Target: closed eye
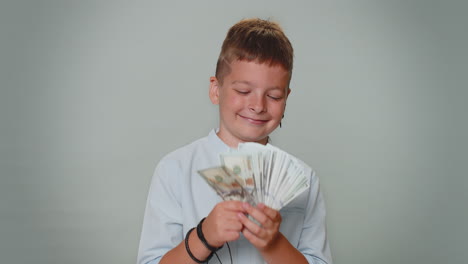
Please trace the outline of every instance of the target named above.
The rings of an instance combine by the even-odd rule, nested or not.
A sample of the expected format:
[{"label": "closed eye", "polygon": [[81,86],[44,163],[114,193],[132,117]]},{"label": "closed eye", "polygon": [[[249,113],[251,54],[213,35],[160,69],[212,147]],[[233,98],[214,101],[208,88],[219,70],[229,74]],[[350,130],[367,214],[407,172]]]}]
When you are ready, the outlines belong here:
[{"label": "closed eye", "polygon": [[236,92],[243,95],[247,95],[249,92],[250,91],[244,91],[236,90]]},{"label": "closed eye", "polygon": [[280,97],[276,96],[268,95],[268,97],[274,100],[280,100],[284,97]]}]

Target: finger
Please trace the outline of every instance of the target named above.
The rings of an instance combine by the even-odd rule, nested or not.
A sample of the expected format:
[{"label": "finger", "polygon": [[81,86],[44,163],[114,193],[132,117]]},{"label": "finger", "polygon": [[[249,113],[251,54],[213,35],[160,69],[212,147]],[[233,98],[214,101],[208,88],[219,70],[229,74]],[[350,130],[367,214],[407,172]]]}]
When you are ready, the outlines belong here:
[{"label": "finger", "polygon": [[218,203],[218,205],[227,210],[234,211],[245,211],[245,210],[243,206],[243,202],[239,201],[236,201],[232,200],[230,201],[226,201]]},{"label": "finger", "polygon": [[257,248],[264,248],[267,246],[267,242],[266,241],[261,239],[253,234],[253,233],[246,229],[244,229],[242,233],[243,233],[244,237],[254,246]]},{"label": "finger", "polygon": [[226,232],[225,235],[225,239],[227,242],[234,241],[238,239],[239,239],[240,235],[240,232],[236,231],[237,232]]},{"label": "finger", "polygon": [[243,227],[243,223],[237,218],[234,220],[226,221],[224,224],[226,230],[230,231],[239,232],[241,231]]},{"label": "finger", "polygon": [[257,207],[271,219],[274,220],[278,220],[276,219],[281,218],[279,211],[273,209],[267,206],[262,203],[258,204]]},{"label": "finger", "polygon": [[205,220],[202,225],[203,229],[210,229],[213,227],[224,230],[240,230],[242,227],[242,223],[239,219],[237,215],[236,215],[231,218],[217,218],[212,220],[214,221],[207,221]]},{"label": "finger", "polygon": [[252,206],[247,203],[244,203],[243,206],[247,213],[251,216],[263,226],[269,227],[272,223],[272,220],[264,213],[260,210]]},{"label": "finger", "polygon": [[243,233],[245,230],[249,230],[248,231],[256,236],[261,237],[265,235],[265,230],[260,226],[249,219],[248,218],[247,216],[241,213],[239,213],[238,216],[239,219],[242,224],[243,224],[244,228]]},{"label": "finger", "polygon": [[211,230],[214,228],[218,230],[231,230],[240,231],[242,227],[242,223],[240,222],[238,217],[237,214],[239,212],[222,211],[222,210],[212,215],[209,215],[203,223],[202,225],[203,229]]},{"label": "finger", "polygon": [[234,221],[238,221],[237,214],[236,212],[231,212],[223,210],[213,210],[206,218],[204,222],[203,221],[203,226],[211,227],[212,226],[218,227],[220,226],[224,226],[226,222]]},{"label": "finger", "polygon": [[230,241],[238,239],[238,235],[234,235],[239,233],[243,229],[243,225],[236,216],[234,219],[224,218],[226,217],[221,215],[218,217],[214,217],[211,219],[207,218],[202,224],[201,228],[204,235],[209,244],[216,247],[221,246],[226,241]]}]

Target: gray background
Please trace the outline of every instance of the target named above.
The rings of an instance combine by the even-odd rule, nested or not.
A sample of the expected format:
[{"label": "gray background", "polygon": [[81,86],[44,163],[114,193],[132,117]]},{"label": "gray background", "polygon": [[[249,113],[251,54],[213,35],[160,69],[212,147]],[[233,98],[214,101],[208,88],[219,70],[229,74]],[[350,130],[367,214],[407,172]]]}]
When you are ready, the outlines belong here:
[{"label": "gray background", "polygon": [[279,21],[295,47],[295,66],[286,115],[282,128],[274,132],[272,141],[316,168],[327,202],[329,236],[335,263],[375,264],[398,263],[466,263],[468,243],[467,183],[465,166],[467,162],[467,49],[467,1],[195,1],[2,1],[0,5],[0,119],[0,263],[135,263],[146,195],[154,167],[163,155],[206,134],[217,125],[217,109],[208,99],[208,78],[213,74],[220,47],[228,28],[242,18],[257,16]]}]

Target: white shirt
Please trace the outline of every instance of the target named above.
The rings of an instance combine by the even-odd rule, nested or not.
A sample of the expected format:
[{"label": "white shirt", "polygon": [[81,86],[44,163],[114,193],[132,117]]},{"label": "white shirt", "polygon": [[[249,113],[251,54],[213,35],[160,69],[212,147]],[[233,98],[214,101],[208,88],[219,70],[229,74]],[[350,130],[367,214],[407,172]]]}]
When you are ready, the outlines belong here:
[{"label": "white shirt", "polygon": [[[219,154],[231,150],[216,134],[215,130],[212,130],[207,137],[202,138],[169,154],[162,159],[156,167],[149,191],[144,218],[137,261],[138,264],[153,264],[158,263],[164,254],[178,245],[184,238],[188,230],[196,226],[201,219],[207,216],[216,204],[223,201],[196,171],[212,167],[220,166]],[[309,190],[303,193],[281,210],[282,221],[280,231],[307,259],[309,263],[332,264],[326,233],[325,222],[325,208],[324,201],[319,189],[319,181],[312,169],[304,164],[312,176]],[[234,264],[259,263],[265,263],[258,251],[241,235],[240,239],[229,243]],[[223,264],[229,264],[230,260],[228,248],[225,246],[217,252]],[[219,263],[214,256],[209,263]]]}]

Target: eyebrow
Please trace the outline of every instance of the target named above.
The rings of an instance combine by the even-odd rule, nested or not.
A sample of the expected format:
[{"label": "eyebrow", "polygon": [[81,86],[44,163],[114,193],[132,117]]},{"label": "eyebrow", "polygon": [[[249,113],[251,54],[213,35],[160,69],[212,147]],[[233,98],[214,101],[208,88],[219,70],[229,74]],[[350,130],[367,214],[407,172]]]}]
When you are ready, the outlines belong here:
[{"label": "eyebrow", "polygon": [[244,84],[250,86],[254,86],[251,82],[242,80],[235,80],[230,84]]},{"label": "eyebrow", "polygon": [[[251,87],[255,87],[256,86],[252,83],[248,81],[242,80],[235,80],[230,83],[232,84],[243,84]],[[269,90],[283,90],[282,88],[277,86],[273,86],[273,87],[266,88]]]}]

